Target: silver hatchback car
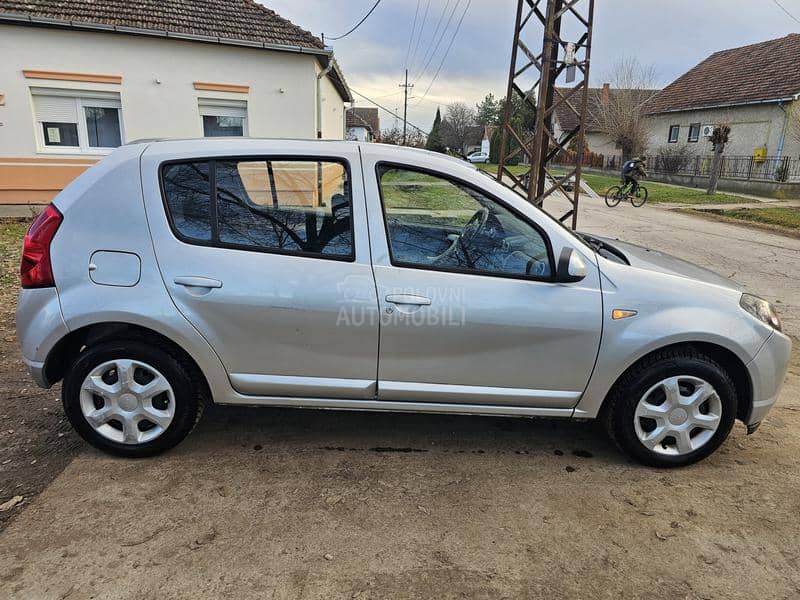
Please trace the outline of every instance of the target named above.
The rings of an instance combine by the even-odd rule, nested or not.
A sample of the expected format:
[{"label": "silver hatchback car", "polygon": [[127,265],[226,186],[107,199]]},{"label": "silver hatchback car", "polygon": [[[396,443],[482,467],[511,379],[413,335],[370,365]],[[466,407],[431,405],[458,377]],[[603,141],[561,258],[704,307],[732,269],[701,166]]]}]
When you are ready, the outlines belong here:
[{"label": "silver hatchback car", "polygon": [[102,450],[132,457],[150,455],[174,446],[193,429],[206,403],[316,408],[601,419],[618,445],[636,460],[655,466],[681,466],[709,456],[725,439],[738,418],[753,432],[777,398],[792,349],[772,306],[720,276],[667,255],[629,244],[573,233],[466,162],[423,151],[374,144],[289,140],[224,139],[141,143],[121,147],[70,184],[33,223],[24,241],[17,323],[24,359],[35,381],[46,388],[63,379],[63,406],[78,434]]}]

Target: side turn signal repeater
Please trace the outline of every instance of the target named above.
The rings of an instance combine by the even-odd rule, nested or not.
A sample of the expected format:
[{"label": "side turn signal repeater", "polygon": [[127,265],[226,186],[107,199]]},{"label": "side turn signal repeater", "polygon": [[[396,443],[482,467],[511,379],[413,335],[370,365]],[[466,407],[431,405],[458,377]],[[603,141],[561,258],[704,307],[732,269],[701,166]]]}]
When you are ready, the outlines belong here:
[{"label": "side turn signal repeater", "polygon": [[635,310],[619,309],[612,309],[612,320],[619,320],[635,316],[639,313]]}]

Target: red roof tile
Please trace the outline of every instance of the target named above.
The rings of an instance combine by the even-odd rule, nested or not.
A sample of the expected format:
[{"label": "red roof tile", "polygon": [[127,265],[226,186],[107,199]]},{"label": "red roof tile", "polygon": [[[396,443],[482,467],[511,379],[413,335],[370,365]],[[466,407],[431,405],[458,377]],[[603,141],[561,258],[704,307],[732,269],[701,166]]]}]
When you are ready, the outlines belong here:
[{"label": "red roof tile", "polygon": [[790,34],[785,37],[742,47],[716,52],[662,90],[648,106],[650,114],[724,105],[737,105],[788,98],[800,93],[800,34]]},{"label": "red roof tile", "polygon": [[264,6],[252,0],[0,0],[0,15],[21,15],[70,22],[74,25],[89,24],[121,27],[224,39],[261,44],[272,44],[322,50],[324,46],[320,39]]}]

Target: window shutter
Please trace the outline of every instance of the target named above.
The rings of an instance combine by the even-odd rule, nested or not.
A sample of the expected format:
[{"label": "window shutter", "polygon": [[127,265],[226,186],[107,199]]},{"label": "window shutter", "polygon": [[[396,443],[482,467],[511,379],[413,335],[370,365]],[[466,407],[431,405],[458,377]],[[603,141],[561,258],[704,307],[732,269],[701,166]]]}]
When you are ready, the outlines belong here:
[{"label": "window shutter", "polygon": [[198,101],[199,111],[201,116],[238,117],[247,118],[247,101],[224,100],[200,98]]},{"label": "window shutter", "polygon": [[57,96],[35,95],[33,97],[36,116],[37,121],[42,122],[73,123],[78,123],[76,103],[75,98]]}]

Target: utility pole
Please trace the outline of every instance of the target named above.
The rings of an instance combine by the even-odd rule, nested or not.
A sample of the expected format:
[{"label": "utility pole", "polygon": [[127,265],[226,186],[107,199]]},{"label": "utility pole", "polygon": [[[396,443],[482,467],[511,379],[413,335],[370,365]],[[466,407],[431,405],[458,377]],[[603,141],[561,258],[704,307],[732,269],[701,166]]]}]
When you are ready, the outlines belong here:
[{"label": "utility pole", "polygon": [[403,84],[399,84],[399,88],[400,87],[404,88],[404,100],[403,123],[403,132],[402,145],[406,145],[407,135],[407,113],[408,93],[408,89],[414,87],[414,83],[410,84],[408,82],[408,69],[405,69],[405,80]]},{"label": "utility pole", "polygon": [[[559,220],[571,220],[571,228],[576,229],[582,170],[585,128],[587,110],[590,58],[595,0],[518,0],[506,99],[502,128],[497,179],[540,208],[548,196],[558,192],[570,200],[571,208]],[[513,99],[525,110],[536,112],[535,129],[532,133],[521,128],[515,120]],[[557,138],[553,125],[554,112],[558,107],[570,115],[571,126]],[[550,169],[568,148],[571,141],[577,143],[574,164],[561,165],[566,174]],[[531,166],[523,176],[513,174],[506,166],[524,156]],[[537,54],[522,40],[525,29],[534,35],[530,43],[542,42],[542,51]],[[569,40],[562,36],[562,20],[566,27],[578,39]],[[563,73],[566,85],[560,88],[556,82]],[[565,189],[568,182],[573,183],[570,193]],[[537,90],[535,105],[531,92]]]}]

